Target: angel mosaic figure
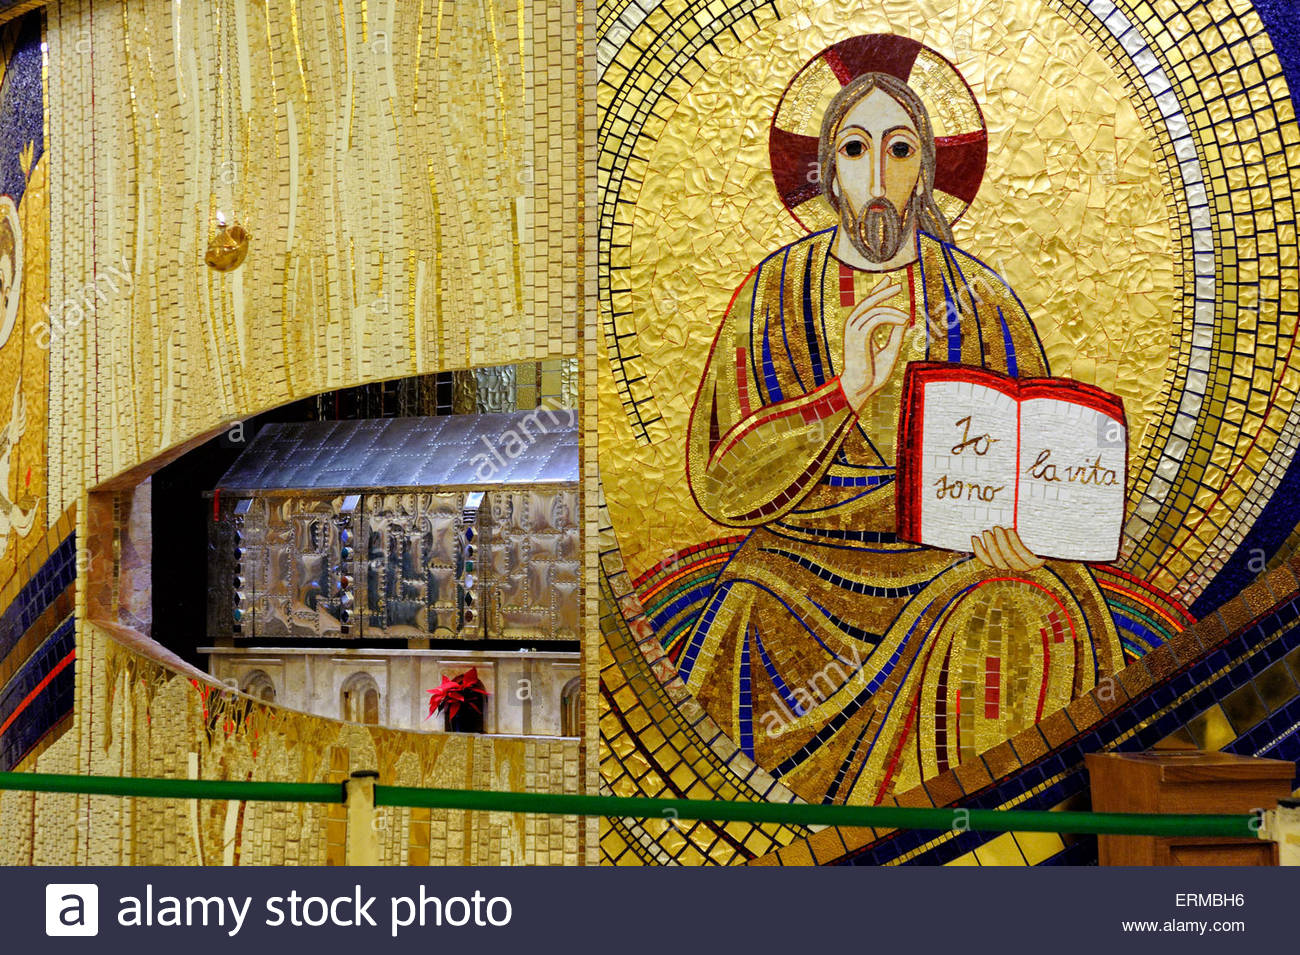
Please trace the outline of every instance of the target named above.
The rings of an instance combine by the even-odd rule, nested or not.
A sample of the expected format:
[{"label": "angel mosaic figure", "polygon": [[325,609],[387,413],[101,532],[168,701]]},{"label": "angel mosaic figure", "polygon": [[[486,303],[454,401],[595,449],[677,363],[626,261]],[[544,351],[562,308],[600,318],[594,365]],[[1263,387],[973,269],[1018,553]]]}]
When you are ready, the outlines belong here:
[{"label": "angel mosaic figure", "polygon": [[[10,487],[13,450],[26,430],[27,419],[25,398],[22,393],[21,377],[15,386],[12,402],[10,420],[0,432],[0,489]],[[16,533],[20,537],[26,536],[31,530],[35,522],[37,507],[33,501],[27,508],[8,500],[4,492],[0,491],[0,556],[8,549],[10,534]]]}]

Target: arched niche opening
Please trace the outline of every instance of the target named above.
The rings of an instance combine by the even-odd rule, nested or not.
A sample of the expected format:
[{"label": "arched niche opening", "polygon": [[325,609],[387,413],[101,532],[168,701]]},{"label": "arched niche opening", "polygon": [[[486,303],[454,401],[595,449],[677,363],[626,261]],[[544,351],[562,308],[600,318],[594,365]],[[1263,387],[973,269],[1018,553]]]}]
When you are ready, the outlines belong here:
[{"label": "arched niche opening", "polygon": [[581,677],[574,677],[563,686],[560,698],[561,728],[561,736],[581,736],[582,708]]},{"label": "arched niche opening", "polygon": [[[558,360],[386,381],[315,396],[233,423],[91,493],[90,616],[120,637],[258,700],[333,718],[428,732],[446,728],[441,715],[428,715],[428,693],[444,678],[476,669],[490,689],[483,726],[487,733],[574,736],[556,701],[561,688],[580,667],[582,558],[576,444],[576,362]],[[438,466],[398,475],[396,465],[421,455]],[[471,475],[447,480],[449,460]],[[261,484],[231,474],[267,477]]]},{"label": "arched niche opening", "polygon": [[346,722],[362,723],[368,725],[376,725],[380,724],[381,693],[377,682],[373,676],[368,673],[355,673],[344,681],[340,693],[339,718]]},{"label": "arched niche opening", "polygon": [[263,702],[276,703],[276,692],[275,685],[270,676],[262,670],[256,669],[245,675],[239,685],[240,690],[244,693]]}]

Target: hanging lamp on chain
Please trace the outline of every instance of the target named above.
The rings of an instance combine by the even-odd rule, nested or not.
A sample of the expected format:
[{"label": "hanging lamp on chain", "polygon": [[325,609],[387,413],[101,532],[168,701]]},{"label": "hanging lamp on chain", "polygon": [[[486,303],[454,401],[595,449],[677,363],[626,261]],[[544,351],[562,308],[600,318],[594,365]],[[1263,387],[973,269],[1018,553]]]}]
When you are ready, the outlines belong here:
[{"label": "hanging lamp on chain", "polygon": [[247,231],[237,223],[227,223],[222,212],[219,209],[215,216],[216,230],[210,238],[205,259],[208,266],[220,272],[227,272],[238,268],[246,258],[249,246],[250,237]]},{"label": "hanging lamp on chain", "polygon": [[[230,0],[221,0],[213,6],[217,19],[217,85],[213,108],[213,146],[212,203],[215,208],[205,261],[208,266],[219,272],[228,272],[238,268],[246,260],[251,236],[234,215],[235,185],[240,178],[234,174],[236,167],[234,147],[234,66],[233,47],[234,23]],[[222,185],[230,187],[231,214],[230,219],[219,205],[218,192]],[[226,147],[224,160],[219,161],[223,139]]]}]

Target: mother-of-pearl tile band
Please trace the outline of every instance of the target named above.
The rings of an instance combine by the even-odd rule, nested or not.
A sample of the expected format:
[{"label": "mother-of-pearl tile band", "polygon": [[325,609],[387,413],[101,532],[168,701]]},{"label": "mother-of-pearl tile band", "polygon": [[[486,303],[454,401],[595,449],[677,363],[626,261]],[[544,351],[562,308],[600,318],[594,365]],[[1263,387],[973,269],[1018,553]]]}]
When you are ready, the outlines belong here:
[{"label": "mother-of-pearl tile band", "polygon": [[[1197,418],[1207,390],[1212,349],[1215,299],[1218,293],[1212,220],[1202,169],[1188,125],[1167,77],[1137,29],[1112,0],[1088,0],[1088,7],[1127,52],[1143,76],[1161,112],[1177,156],[1191,217],[1195,282],[1195,304],[1189,373],[1183,387],[1176,419],[1149,486],[1144,491],[1124,532],[1128,542],[1134,542],[1150,532],[1161,508],[1175,484],[1196,427]],[[1279,483],[1300,442],[1300,405],[1292,409],[1261,473],[1254,479],[1244,498],[1171,593],[1188,603],[1201,593],[1254,524]]]},{"label": "mother-of-pearl tile band", "polygon": [[597,79],[603,77],[607,69],[623,45],[652,12],[661,5],[662,0],[627,0],[626,6],[614,20],[604,31],[597,43]]},{"label": "mother-of-pearl tile band", "polygon": [[1087,8],[1130,57],[1159,109],[1176,158],[1189,212],[1192,240],[1195,284],[1192,339],[1190,345],[1189,372],[1183,385],[1176,419],[1157,461],[1155,473],[1141,495],[1126,526],[1124,553],[1151,531],[1173,487],[1192,440],[1208,386],[1211,363],[1216,294],[1216,257],[1211,212],[1200,159],[1188,121],[1167,75],[1141,32],[1112,0],[1087,0]]}]

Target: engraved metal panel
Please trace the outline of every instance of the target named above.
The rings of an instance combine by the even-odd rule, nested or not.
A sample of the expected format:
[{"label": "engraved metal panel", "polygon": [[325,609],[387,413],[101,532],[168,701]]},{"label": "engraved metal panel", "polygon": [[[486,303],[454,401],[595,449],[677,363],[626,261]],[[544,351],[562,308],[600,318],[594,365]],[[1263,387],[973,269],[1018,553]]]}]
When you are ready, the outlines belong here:
[{"label": "engraved metal panel", "polygon": [[[348,515],[341,511],[347,496],[252,497],[236,532],[233,497],[221,499],[221,519],[211,524],[208,635],[266,638],[458,638],[524,641],[577,639],[580,630],[579,589],[581,562],[576,490],[528,489],[489,492],[474,531],[480,550],[473,573],[467,573],[463,516],[465,492],[411,492],[365,495]],[[469,598],[479,612],[468,616],[467,585]],[[237,574],[234,555],[240,547]]]},{"label": "engraved metal panel", "polygon": [[[245,541],[245,570],[253,600],[252,625],[256,637],[290,636],[323,638],[344,636],[341,617],[340,583],[342,575],[340,530],[347,526],[355,532],[355,518],[348,520],[339,512],[343,497],[296,497],[257,500],[246,522],[248,529]],[[348,636],[357,635],[349,628]]]},{"label": "engraved metal panel", "polygon": [[531,640],[577,639],[579,631],[578,452],[573,413],[545,407],[519,413],[329,422],[267,426],[219,484],[219,516],[209,533],[210,600],[207,626],[211,637],[304,638],[371,637],[404,640],[435,638]]},{"label": "engraved metal panel", "polygon": [[578,639],[580,622],[578,599],[581,564],[576,492],[532,489],[515,491],[494,491],[488,494],[490,517],[486,530],[487,546],[488,637],[500,639]]},{"label": "engraved metal panel", "polygon": [[362,612],[364,634],[369,637],[413,638],[457,636],[462,630],[461,612],[464,600],[456,587],[460,556],[459,521],[465,495],[461,493],[410,492],[406,493],[367,495],[364,506],[367,560]]},{"label": "engraved metal panel", "polygon": [[343,497],[294,497],[282,498],[253,497],[238,527],[232,511],[236,501],[222,500],[222,520],[214,522],[210,536],[210,569],[209,632],[210,636],[339,638],[358,636],[357,627],[350,625],[350,581],[355,579],[356,563],[341,539],[344,530],[355,537],[359,527],[357,516],[340,513]]}]

